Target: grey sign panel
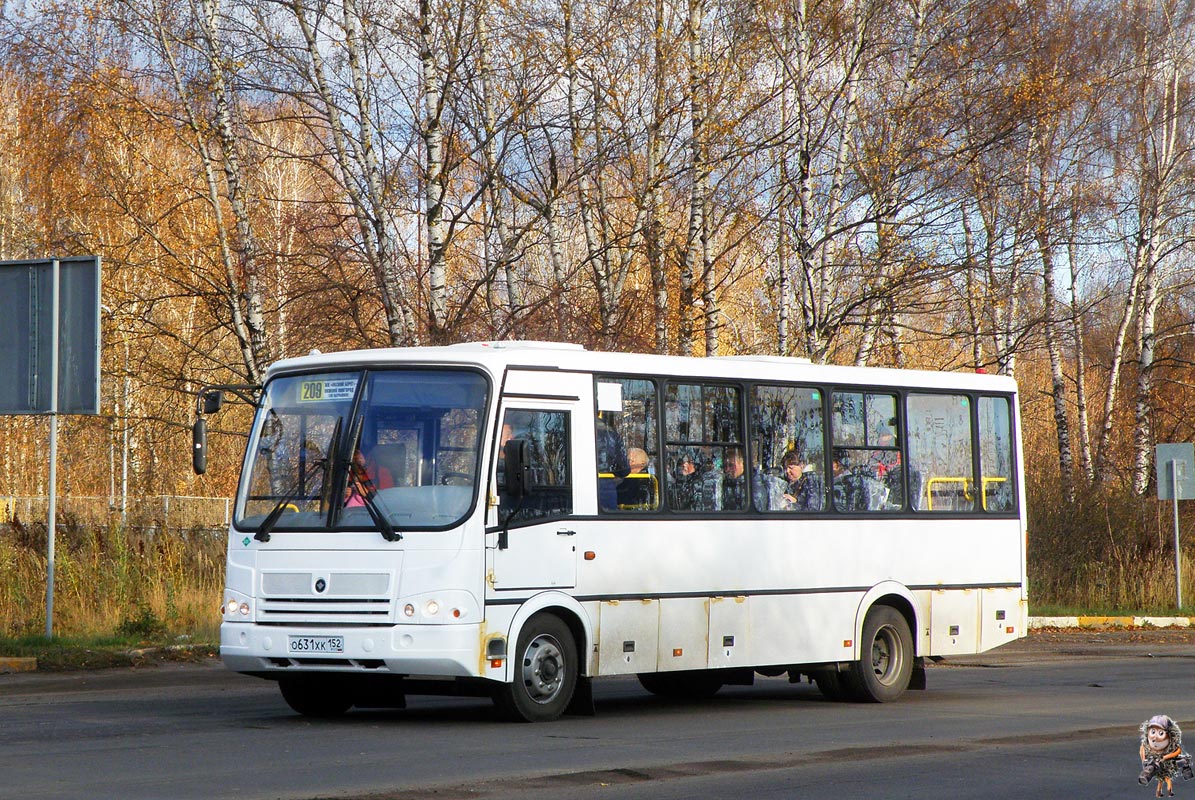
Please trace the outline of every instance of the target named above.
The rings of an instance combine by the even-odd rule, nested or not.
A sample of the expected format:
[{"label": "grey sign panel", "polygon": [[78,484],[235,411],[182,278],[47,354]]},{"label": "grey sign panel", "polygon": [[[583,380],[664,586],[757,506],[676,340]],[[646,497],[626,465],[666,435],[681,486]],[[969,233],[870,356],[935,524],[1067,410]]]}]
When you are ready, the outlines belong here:
[{"label": "grey sign panel", "polygon": [[0,265],[0,373],[7,378],[0,381],[0,414],[32,413],[37,409],[36,349],[38,338],[36,325],[40,318],[32,307],[37,294],[36,285],[37,272],[32,269],[4,268],[8,265]]},{"label": "grey sign panel", "polygon": [[1156,445],[1156,459],[1158,494],[1160,500],[1175,500],[1174,485],[1175,472],[1177,472],[1178,484],[1177,500],[1195,499],[1195,443],[1172,443]]},{"label": "grey sign panel", "polygon": [[100,262],[98,256],[59,259],[59,305],[57,322],[53,316],[53,260],[0,262],[0,414],[30,414],[45,413],[51,410],[52,333],[56,324],[59,336],[58,378],[58,412],[68,414],[99,414],[100,379]]},{"label": "grey sign panel", "polygon": [[59,369],[59,409],[61,413],[98,415],[100,411],[100,309],[101,271],[98,257],[60,260]]}]

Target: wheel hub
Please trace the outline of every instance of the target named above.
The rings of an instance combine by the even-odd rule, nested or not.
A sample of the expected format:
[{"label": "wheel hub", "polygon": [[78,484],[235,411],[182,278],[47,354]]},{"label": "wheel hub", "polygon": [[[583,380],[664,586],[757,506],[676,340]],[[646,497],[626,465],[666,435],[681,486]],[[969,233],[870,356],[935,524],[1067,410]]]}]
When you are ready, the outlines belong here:
[{"label": "wheel hub", "polygon": [[561,690],[563,683],[563,668],[564,658],[560,644],[551,635],[541,634],[529,643],[522,662],[522,678],[529,696],[534,702],[542,704],[550,703]]},{"label": "wheel hub", "polygon": [[896,632],[889,626],[884,626],[878,631],[872,644],[871,653],[871,663],[873,671],[879,681],[889,686],[899,674],[902,666],[899,646]]}]

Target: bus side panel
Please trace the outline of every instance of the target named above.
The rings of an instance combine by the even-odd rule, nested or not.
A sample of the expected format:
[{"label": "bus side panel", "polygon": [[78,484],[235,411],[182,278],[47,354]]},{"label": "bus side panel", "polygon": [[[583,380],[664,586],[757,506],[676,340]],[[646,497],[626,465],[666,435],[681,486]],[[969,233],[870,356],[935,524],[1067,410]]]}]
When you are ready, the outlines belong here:
[{"label": "bus side panel", "polygon": [[980,603],[981,607],[980,626],[980,651],[985,651],[1014,640],[1026,634],[1022,618],[1021,587],[983,590]]},{"label": "bus side panel", "polygon": [[744,596],[712,598],[709,605],[709,622],[708,663],[711,668],[736,667],[753,665],[753,644],[750,621],[750,607],[754,601]]},{"label": "bus side panel", "polygon": [[660,601],[659,638],[657,670],[662,671],[705,669],[708,664],[709,636],[710,631],[709,606],[711,601],[705,598],[667,598]]},{"label": "bus side panel", "polygon": [[834,662],[853,659],[853,631],[860,595],[855,593],[815,594],[759,596],[751,597],[750,610],[752,636],[751,659],[756,665],[774,665]]},{"label": "bus side panel", "polygon": [[939,590],[930,592],[930,643],[928,655],[934,656],[945,655],[972,654],[977,652],[979,641],[978,623],[980,591],[962,588],[961,590]]},{"label": "bus side panel", "polygon": [[600,603],[598,638],[598,662],[597,669],[599,675],[613,675],[654,672],[656,668],[660,612],[658,600],[611,600]]}]

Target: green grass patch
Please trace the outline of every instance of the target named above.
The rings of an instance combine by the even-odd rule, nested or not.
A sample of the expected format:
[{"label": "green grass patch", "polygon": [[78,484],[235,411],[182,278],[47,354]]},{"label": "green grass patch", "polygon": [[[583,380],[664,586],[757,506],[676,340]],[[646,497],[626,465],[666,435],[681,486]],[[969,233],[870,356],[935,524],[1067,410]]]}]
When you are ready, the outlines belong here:
[{"label": "green grass patch", "polygon": [[192,642],[184,638],[150,639],[126,636],[108,637],[55,637],[48,639],[43,636],[28,635],[14,638],[0,638],[0,657],[36,658],[39,671],[59,671],[133,666],[169,662],[195,662],[215,657],[218,653],[218,642]]}]

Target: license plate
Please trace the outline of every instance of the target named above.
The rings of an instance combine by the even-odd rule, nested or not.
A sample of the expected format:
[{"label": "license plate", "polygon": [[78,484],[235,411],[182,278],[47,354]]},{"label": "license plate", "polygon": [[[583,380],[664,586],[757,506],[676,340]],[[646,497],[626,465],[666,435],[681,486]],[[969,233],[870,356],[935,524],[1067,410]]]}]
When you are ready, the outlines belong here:
[{"label": "license plate", "polygon": [[293,653],[318,654],[338,654],[344,652],[344,641],[342,636],[289,636],[289,651]]}]

